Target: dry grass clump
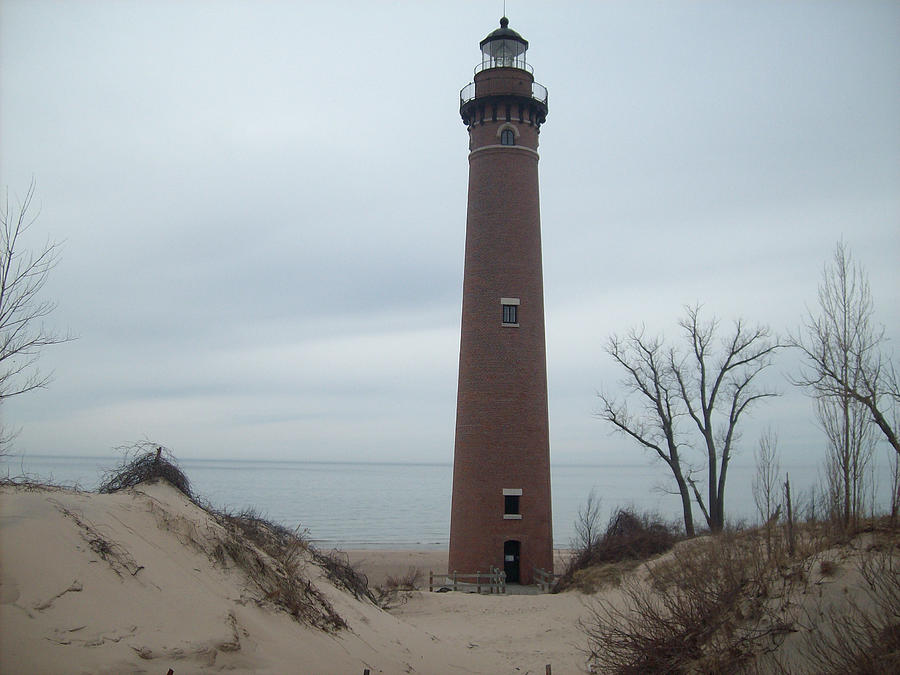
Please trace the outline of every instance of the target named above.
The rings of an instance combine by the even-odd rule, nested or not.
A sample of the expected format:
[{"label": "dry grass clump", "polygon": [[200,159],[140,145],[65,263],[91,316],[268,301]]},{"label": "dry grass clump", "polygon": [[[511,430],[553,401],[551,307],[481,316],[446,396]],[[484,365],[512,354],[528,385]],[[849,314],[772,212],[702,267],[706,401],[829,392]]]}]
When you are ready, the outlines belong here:
[{"label": "dry grass clump", "polygon": [[349,557],[346,553],[336,550],[324,553],[310,547],[316,564],[325,572],[327,578],[338,586],[343,588],[353,594],[356,599],[366,598],[374,601],[375,599],[368,587],[368,577],[349,562]]},{"label": "dry grass clump", "polygon": [[255,511],[247,510],[237,514],[211,510],[212,517],[224,528],[226,535],[213,550],[212,557],[224,566],[229,558],[243,572],[260,594],[259,601],[268,602],[285,611],[300,622],[331,632],[347,627],[346,622],[338,615],[325,597],[306,576],[308,560],[316,555],[300,530],[292,531],[263,517]]},{"label": "dry grass clump", "polygon": [[122,463],[114,469],[105,472],[97,492],[103,494],[110,494],[153,479],[164,479],[194,502],[194,497],[188,478],[181,470],[170,450],[149,441],[143,441],[121,449],[123,453]]},{"label": "dry grass clump", "polygon": [[53,482],[52,476],[49,480],[44,480],[32,475],[21,475],[12,477],[8,476],[0,476],[0,487],[12,487],[19,490],[28,491],[79,491],[83,489],[77,483],[71,484],[59,483]]},{"label": "dry grass clump", "polygon": [[[677,529],[655,514],[637,512],[630,508],[621,508],[612,515],[602,536],[586,536],[575,547],[575,551],[554,589],[555,593],[574,586],[589,593],[599,587],[597,583],[603,577],[606,583],[617,580],[623,570],[623,562],[638,562],[667,551],[678,541]],[[588,568],[612,564],[618,566],[603,573],[588,572]],[[579,585],[579,579],[585,583]]]},{"label": "dry grass clump", "polygon": [[385,610],[405,603],[418,591],[423,587],[424,574],[420,567],[410,566],[405,574],[401,576],[388,575],[383,584],[375,590],[375,602]]},{"label": "dry grass clump", "polygon": [[607,587],[619,585],[624,577],[641,563],[637,560],[627,560],[617,563],[610,563],[585,567],[574,572],[569,587],[574,587],[587,594],[592,594]]},{"label": "dry grass clump", "polygon": [[131,576],[136,576],[143,566],[137,564],[127,550],[116,542],[112,541],[104,535],[95,527],[81,516],[57,503],[56,508],[66,517],[72,520],[79,530],[82,537],[88,544],[92,551],[105,561],[116,574],[121,577],[126,573]]}]

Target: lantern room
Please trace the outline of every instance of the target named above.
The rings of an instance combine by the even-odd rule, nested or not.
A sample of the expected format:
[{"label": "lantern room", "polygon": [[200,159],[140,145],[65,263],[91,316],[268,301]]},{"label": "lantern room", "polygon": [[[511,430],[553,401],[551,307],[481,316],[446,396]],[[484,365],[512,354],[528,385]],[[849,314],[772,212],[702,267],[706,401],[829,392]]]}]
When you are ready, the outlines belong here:
[{"label": "lantern room", "polygon": [[511,68],[516,68],[533,72],[531,68],[526,61],[526,54],[528,47],[528,42],[515,31],[508,27],[509,22],[508,18],[504,17],[500,19],[500,27],[492,32],[479,43],[482,53],[482,61],[477,71],[500,67]]}]

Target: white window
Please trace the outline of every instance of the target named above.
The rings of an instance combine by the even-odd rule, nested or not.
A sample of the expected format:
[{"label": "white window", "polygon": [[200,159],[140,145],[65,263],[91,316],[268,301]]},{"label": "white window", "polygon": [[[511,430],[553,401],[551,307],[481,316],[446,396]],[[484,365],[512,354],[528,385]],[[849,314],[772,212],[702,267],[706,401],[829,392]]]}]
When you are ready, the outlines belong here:
[{"label": "white window", "polygon": [[522,488],[506,488],[502,490],[504,499],[504,519],[523,519],[520,510],[521,506],[520,502],[522,494]]},{"label": "white window", "polygon": [[520,300],[517,298],[501,298],[502,315],[501,320],[502,325],[507,326],[519,326],[519,310]]}]

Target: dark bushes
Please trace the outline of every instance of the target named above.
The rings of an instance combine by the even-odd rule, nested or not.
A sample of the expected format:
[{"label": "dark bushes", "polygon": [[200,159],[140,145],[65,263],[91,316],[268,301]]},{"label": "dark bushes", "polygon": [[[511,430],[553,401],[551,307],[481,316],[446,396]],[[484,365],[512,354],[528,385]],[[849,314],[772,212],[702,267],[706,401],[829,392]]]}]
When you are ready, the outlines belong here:
[{"label": "dark bushes", "polygon": [[132,487],[149,480],[162,478],[167,481],[193,501],[194,497],[189,480],[179,467],[171,451],[150,441],[143,441],[122,449],[125,455],[119,467],[105,472],[97,492],[103,494],[109,494]]},{"label": "dark bushes", "polygon": [[586,540],[582,540],[575,549],[565,571],[557,583],[555,591],[562,591],[576,584],[576,572],[594,566],[632,561],[640,561],[670,550],[678,540],[678,531],[676,527],[666,522],[657,514],[637,513],[633,508],[621,508],[610,517],[604,535]]}]

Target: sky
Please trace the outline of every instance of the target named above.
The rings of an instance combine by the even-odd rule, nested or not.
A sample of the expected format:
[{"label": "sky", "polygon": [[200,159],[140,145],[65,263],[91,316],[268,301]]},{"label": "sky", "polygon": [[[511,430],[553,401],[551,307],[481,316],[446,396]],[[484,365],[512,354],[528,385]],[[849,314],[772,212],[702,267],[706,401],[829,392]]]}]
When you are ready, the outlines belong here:
[{"label": "sky", "polygon": [[[40,368],[55,375],[50,387],[3,403],[3,424],[19,429],[16,453],[100,455],[146,437],[186,458],[451,462],[453,450],[466,211],[468,137],[458,113],[459,95],[480,59],[478,42],[499,24],[502,2],[61,2],[1,0],[0,5],[0,184],[13,207],[34,179],[39,216],[27,243],[38,249],[48,237],[62,243],[61,257],[43,292],[59,304],[49,325],[78,339],[46,350]],[[597,391],[618,392],[620,374],[602,349],[608,336],[642,325],[675,341],[684,305],[702,303],[704,316],[766,324],[780,336],[798,329],[837,241],[842,239],[867,271],[889,349],[900,354],[900,2],[535,2],[508,0],[509,25],[526,37],[536,80],[549,89],[549,116],[541,131],[540,170],[552,461],[603,464],[643,461],[647,457],[597,419]],[[797,367],[796,355],[784,351],[766,376],[782,396],[759,405],[746,423],[739,451],[748,462],[763,428],[775,429],[785,461],[819,461],[824,442],[808,398],[786,380]]]}]

